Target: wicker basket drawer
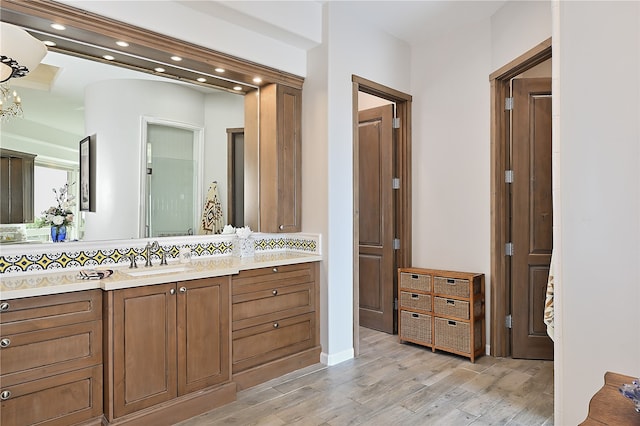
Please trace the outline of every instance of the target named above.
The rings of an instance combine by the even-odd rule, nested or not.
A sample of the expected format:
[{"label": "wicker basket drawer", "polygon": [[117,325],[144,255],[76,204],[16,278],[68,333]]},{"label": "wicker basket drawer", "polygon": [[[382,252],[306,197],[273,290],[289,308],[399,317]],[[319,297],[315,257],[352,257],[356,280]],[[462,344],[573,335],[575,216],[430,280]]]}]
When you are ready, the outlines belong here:
[{"label": "wicker basket drawer", "polygon": [[400,293],[400,309],[406,308],[411,309],[415,309],[425,311],[431,311],[431,295],[427,295],[418,293],[413,293],[402,291]]},{"label": "wicker basket drawer", "polygon": [[471,351],[470,344],[470,326],[468,322],[450,320],[436,317],[434,326],[435,336],[435,345],[439,347],[449,348],[459,352],[468,353]]},{"label": "wicker basket drawer", "polygon": [[400,272],[400,287],[404,289],[409,289],[427,292],[431,292],[431,276],[427,275],[412,273],[404,272]]},{"label": "wicker basket drawer", "polygon": [[470,316],[470,312],[469,308],[470,304],[466,301],[445,298],[434,296],[434,305],[433,309],[435,314],[439,314],[459,318],[464,320],[468,320]]},{"label": "wicker basket drawer", "polygon": [[435,276],[434,279],[434,293],[457,297],[463,297],[468,298],[470,295],[470,291],[469,280],[465,279],[459,279]]},{"label": "wicker basket drawer", "polygon": [[429,315],[423,314],[402,310],[401,312],[400,339],[405,340],[415,341],[426,344],[431,344],[432,340],[432,317]]}]

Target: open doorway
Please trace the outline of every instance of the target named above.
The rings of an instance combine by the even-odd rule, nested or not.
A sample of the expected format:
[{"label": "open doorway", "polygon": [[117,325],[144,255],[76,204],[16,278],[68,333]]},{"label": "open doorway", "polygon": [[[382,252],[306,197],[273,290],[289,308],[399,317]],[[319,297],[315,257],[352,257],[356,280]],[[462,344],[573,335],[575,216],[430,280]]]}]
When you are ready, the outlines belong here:
[{"label": "open doorway", "polygon": [[[354,186],[354,280],[353,285],[354,299],[353,318],[354,352],[357,357],[359,353],[359,334],[362,301],[365,309],[372,317],[379,316],[372,305],[383,303],[388,304],[384,308],[385,315],[391,315],[392,325],[395,321],[394,298],[384,297],[380,295],[361,297],[360,292],[361,267],[370,273],[369,265],[361,265],[361,222],[362,216],[360,194],[360,184],[363,179],[369,179],[389,188],[393,194],[392,213],[394,218],[393,222],[383,225],[388,229],[392,229],[392,239],[386,231],[387,240],[385,245],[390,245],[392,262],[386,264],[384,272],[387,277],[391,277],[391,289],[398,268],[410,265],[411,259],[411,108],[412,96],[362,78],[352,76],[353,118]],[[370,151],[361,151],[360,140],[361,121],[359,115],[361,109],[359,104],[367,99],[382,104],[381,109],[391,110],[395,128],[394,145],[393,172],[388,182],[383,182],[377,166],[369,170],[369,175],[361,175],[361,153]],[[367,132],[374,134],[376,140],[382,115],[377,112],[363,118]],[[369,244],[370,253],[362,253],[367,262],[377,265],[377,271],[383,268],[377,254],[371,254],[378,249]],[[372,162],[374,158],[380,159],[384,157],[380,153],[369,157],[367,161]],[[362,201],[370,204],[377,203],[378,197]],[[380,289],[381,285],[375,284],[376,292]],[[367,221],[372,222],[368,216]]]},{"label": "open doorway", "polygon": [[[550,78],[551,40],[550,38],[490,75],[492,103],[491,108],[491,232],[491,355],[498,357],[514,356],[513,345],[529,341],[533,346],[550,345],[545,339],[542,318],[544,303],[543,291],[545,287],[551,248],[551,195],[550,102]],[[544,120],[544,133],[549,132],[543,147],[528,144],[518,152],[512,141],[513,132],[520,132],[516,127],[517,118],[511,106],[517,101],[512,95],[512,82],[519,77],[520,82],[515,83],[515,89],[527,80],[539,84],[542,80],[546,80],[542,86],[525,90],[523,107],[534,108],[522,116],[526,124],[524,132],[526,143],[530,143],[542,132],[531,132],[530,124],[535,122],[536,114],[545,110],[549,117]],[[527,278],[523,288],[514,285],[516,274]],[[542,359],[549,357],[527,352],[518,357]],[[518,172],[513,170],[517,163],[524,164],[528,170]],[[532,190],[536,185],[548,187],[546,195],[537,189]],[[523,256],[521,263],[512,255],[519,252]],[[546,227],[544,240],[536,233]],[[544,163],[540,169],[535,163],[536,158]],[[524,340],[518,343],[518,333],[524,334]],[[515,246],[514,239],[521,239],[520,247]],[[524,229],[527,233],[523,239],[519,236]],[[519,321],[518,329],[512,328],[515,321]],[[541,79],[540,70],[549,75]],[[541,201],[545,201],[547,207],[541,208]],[[526,300],[519,296],[527,295]],[[523,185],[514,185],[518,181]]]}]

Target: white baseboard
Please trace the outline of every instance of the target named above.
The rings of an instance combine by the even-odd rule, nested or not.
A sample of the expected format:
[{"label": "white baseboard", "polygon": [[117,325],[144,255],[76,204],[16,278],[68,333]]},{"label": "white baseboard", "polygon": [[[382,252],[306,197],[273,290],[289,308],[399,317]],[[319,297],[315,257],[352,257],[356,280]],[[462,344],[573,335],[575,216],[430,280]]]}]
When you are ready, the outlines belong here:
[{"label": "white baseboard", "polygon": [[335,354],[327,354],[324,352],[321,353],[320,362],[325,365],[332,366],[353,358],[354,358],[354,352],[353,347],[349,349]]}]

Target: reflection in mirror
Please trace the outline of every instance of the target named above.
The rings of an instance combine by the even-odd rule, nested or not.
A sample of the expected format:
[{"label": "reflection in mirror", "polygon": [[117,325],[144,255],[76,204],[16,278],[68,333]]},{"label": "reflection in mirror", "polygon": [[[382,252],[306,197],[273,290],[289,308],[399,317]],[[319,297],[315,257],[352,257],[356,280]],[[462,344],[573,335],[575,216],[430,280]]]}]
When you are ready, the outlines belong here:
[{"label": "reflection in mirror", "polygon": [[[19,240],[42,242],[50,240],[48,227],[37,227],[43,212],[56,202],[53,189],[69,183],[74,194],[78,193],[78,145],[80,140],[89,135],[96,136],[96,212],[81,212],[74,206],[75,219],[66,240],[95,240],[141,238],[147,236],[174,235],[198,233],[205,197],[212,183],[216,181],[224,224],[229,221],[227,201],[228,175],[228,129],[242,129],[244,125],[244,99],[242,95],[165,78],[50,51],[37,69],[24,78],[10,80],[11,87],[19,93],[24,111],[24,118],[15,118],[2,124],[0,138],[3,148],[35,154],[34,189],[34,209],[35,223],[0,225],[3,242]],[[155,123],[162,126],[189,132],[191,140],[189,148],[176,148],[180,135],[167,135],[163,148],[150,140],[153,131],[148,131],[145,123]],[[177,209],[186,209],[190,222],[172,227],[167,225],[167,218]],[[190,163],[190,185],[185,189],[176,185],[186,177],[174,165],[180,162]],[[147,233],[150,225],[144,218],[165,214],[164,225],[156,225],[158,233]],[[150,158],[153,162],[151,175],[147,173]]]}]

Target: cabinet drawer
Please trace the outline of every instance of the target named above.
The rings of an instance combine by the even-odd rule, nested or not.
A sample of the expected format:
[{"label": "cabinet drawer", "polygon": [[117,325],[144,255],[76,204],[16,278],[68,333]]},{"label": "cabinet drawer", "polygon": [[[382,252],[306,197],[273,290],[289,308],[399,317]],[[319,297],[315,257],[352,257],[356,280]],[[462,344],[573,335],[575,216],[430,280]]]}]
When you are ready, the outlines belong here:
[{"label": "cabinet drawer", "polygon": [[450,316],[465,320],[468,320],[470,315],[469,308],[469,302],[461,300],[451,299],[434,296],[434,313],[442,315]]},{"label": "cabinet drawer", "polygon": [[413,341],[418,343],[431,344],[432,340],[432,316],[408,311],[401,310],[400,325],[400,339],[403,340]]},{"label": "cabinet drawer", "polygon": [[2,383],[2,392],[10,392],[10,397],[2,402],[0,414],[0,423],[4,426],[18,426],[38,424],[51,426],[75,424],[102,415],[102,365],[91,367],[12,386],[8,386]]},{"label": "cabinet drawer", "polygon": [[434,293],[456,297],[460,297],[469,298],[470,294],[470,288],[468,279],[461,279],[444,277],[438,276],[434,276]]},{"label": "cabinet drawer", "polygon": [[427,295],[418,293],[412,293],[404,291],[400,291],[400,308],[415,309],[425,311],[432,311],[431,302],[431,295]]},{"label": "cabinet drawer", "polygon": [[427,292],[431,292],[432,281],[431,280],[431,275],[419,274],[415,273],[401,272],[400,275],[400,288],[407,289],[422,291]]},{"label": "cabinet drawer", "polygon": [[0,348],[0,371],[2,375],[2,386],[12,385],[23,381],[32,380],[71,370],[90,366],[102,363],[102,321],[92,321],[36,331],[16,334],[4,334],[0,336],[5,347]]},{"label": "cabinet drawer", "polygon": [[308,263],[302,264],[286,265],[269,268],[263,268],[251,270],[245,270],[232,277],[232,295],[256,292],[266,290],[272,290],[277,287],[312,282],[315,278],[313,271],[312,264]]},{"label": "cabinet drawer", "polygon": [[3,301],[3,310],[0,314],[0,335],[12,334],[40,330],[47,328],[101,319],[102,313],[102,290],[92,290],[11,300]]},{"label": "cabinet drawer", "polygon": [[271,322],[233,332],[233,348],[232,352],[233,366],[233,372],[236,373],[261,364],[313,347],[315,343],[315,313],[309,313],[275,322]]},{"label": "cabinet drawer", "polygon": [[279,287],[275,287],[269,290],[264,290],[252,293],[247,293],[233,296],[232,314],[233,322],[233,330],[244,328],[255,325],[301,314],[310,312],[314,310],[315,303],[314,296],[314,286],[310,283],[294,285]]}]

